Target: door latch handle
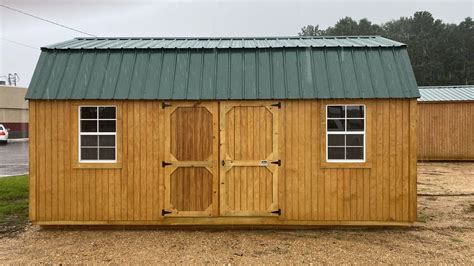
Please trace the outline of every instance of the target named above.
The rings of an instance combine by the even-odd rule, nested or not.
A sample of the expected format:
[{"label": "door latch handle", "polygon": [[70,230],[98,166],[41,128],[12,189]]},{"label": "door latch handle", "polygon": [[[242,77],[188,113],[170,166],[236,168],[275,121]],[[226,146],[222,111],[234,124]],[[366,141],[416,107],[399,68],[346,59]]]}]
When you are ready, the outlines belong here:
[{"label": "door latch handle", "polygon": [[162,109],[165,109],[167,107],[171,107],[172,105],[170,103],[162,102]]},{"label": "door latch handle", "polygon": [[281,160],[276,160],[278,161],[273,161],[270,163],[274,164],[278,164],[276,165],[281,166]]},{"label": "door latch handle", "polygon": [[278,214],[280,217],[281,213],[281,209],[279,209],[275,211],[270,212],[273,214]]},{"label": "door latch handle", "polygon": [[171,211],[167,211],[164,209],[162,209],[161,215],[164,216],[167,214],[171,214],[172,212]]},{"label": "door latch handle", "polygon": [[163,168],[169,165],[171,165],[173,164],[168,162],[162,161],[162,166]]},{"label": "door latch handle", "polygon": [[222,160],[221,163],[222,166],[225,166],[225,160]]},{"label": "door latch handle", "polygon": [[281,102],[277,102],[279,103],[272,104],[270,105],[276,107],[280,109],[281,107]]}]

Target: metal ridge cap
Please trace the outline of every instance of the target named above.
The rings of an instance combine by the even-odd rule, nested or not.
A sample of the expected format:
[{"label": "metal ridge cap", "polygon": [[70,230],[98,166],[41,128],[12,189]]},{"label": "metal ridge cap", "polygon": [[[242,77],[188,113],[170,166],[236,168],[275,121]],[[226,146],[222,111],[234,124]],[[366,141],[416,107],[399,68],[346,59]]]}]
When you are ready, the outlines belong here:
[{"label": "metal ridge cap", "polygon": [[150,47],[84,47],[79,47],[75,48],[67,47],[40,47],[40,51],[89,51],[122,50],[227,50],[234,50],[238,49],[247,50],[280,49],[306,49],[310,48],[315,50],[334,49],[350,49],[354,50],[363,49],[379,49],[383,50],[388,49],[405,49],[405,46],[371,46],[367,45],[363,46],[347,45],[349,46],[333,45],[326,45],[322,46],[310,45],[306,46],[296,45],[287,45],[283,46],[273,46],[251,47],[245,47],[241,46],[237,47],[204,47],[200,46],[196,47],[156,47],[158,48]]},{"label": "metal ridge cap", "polygon": [[444,89],[461,88],[474,88],[474,85],[447,85],[445,86],[418,86],[419,89],[425,90],[434,89],[432,90],[440,89]]},{"label": "metal ridge cap", "polygon": [[336,39],[359,38],[384,38],[379,35],[329,35],[327,36],[240,36],[218,37],[194,36],[182,37],[162,36],[134,37],[113,37],[109,36],[89,37],[75,37],[74,40],[141,40],[139,39],[148,40],[230,40],[234,39],[245,40],[253,40],[276,39],[322,39],[329,38]]}]

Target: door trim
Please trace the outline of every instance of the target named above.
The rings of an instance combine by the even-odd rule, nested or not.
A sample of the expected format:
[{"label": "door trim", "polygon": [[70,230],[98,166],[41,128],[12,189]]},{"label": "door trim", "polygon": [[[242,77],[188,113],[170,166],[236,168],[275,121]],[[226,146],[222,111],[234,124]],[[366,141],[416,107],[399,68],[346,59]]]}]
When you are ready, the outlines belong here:
[{"label": "door trim", "polygon": [[[220,148],[219,165],[220,169],[219,174],[220,190],[219,194],[220,204],[220,216],[270,216],[279,217],[279,215],[271,212],[279,211],[278,195],[279,197],[279,184],[278,184],[281,167],[270,162],[280,160],[281,151],[280,142],[280,136],[281,102],[275,105],[275,101],[254,101],[250,102],[234,101],[227,101],[225,102],[220,102],[219,121],[219,129],[220,135],[219,141]],[[273,117],[272,121],[273,129],[272,133],[273,135],[272,153],[265,159],[268,163],[267,165],[263,166],[257,161],[235,161],[227,154],[226,147],[226,132],[225,128],[226,124],[226,115],[233,107],[251,107],[253,106],[259,106],[264,107],[271,113]],[[267,210],[263,211],[236,211],[228,208],[226,198],[227,200],[225,179],[227,171],[228,171],[235,166],[254,166],[266,167],[272,174],[272,179],[273,183],[272,192],[273,202]]]},{"label": "door trim", "polygon": [[[170,212],[164,217],[179,217],[186,216],[190,217],[213,216],[218,216],[219,212],[218,193],[219,171],[218,125],[219,113],[218,102],[172,102],[170,106],[168,105],[165,109],[165,161],[172,164],[165,167],[164,198],[164,204],[165,210]],[[213,133],[212,140],[212,154],[204,161],[178,161],[171,153],[171,115],[178,107],[203,107],[212,114],[212,119]],[[183,167],[202,167],[207,169],[212,175],[212,203],[205,211],[179,211],[171,204],[171,193],[170,189],[171,185],[171,174],[177,169]]]}]

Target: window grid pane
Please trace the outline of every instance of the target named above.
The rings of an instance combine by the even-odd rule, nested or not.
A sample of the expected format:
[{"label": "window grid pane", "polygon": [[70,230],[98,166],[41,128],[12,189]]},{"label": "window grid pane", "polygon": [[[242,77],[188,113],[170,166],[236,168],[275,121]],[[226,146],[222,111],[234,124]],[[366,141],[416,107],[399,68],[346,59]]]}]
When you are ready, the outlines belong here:
[{"label": "window grid pane", "polygon": [[89,162],[116,161],[116,106],[81,106],[80,109],[79,122],[81,126],[79,128],[79,144],[80,160]]},{"label": "window grid pane", "polygon": [[[327,139],[327,159],[333,161],[364,161],[365,159],[364,149],[365,145],[365,105],[343,105],[335,106],[327,105],[326,121],[327,125],[326,131]],[[343,117],[339,114],[343,111]],[[345,140],[341,142],[341,136]]]}]

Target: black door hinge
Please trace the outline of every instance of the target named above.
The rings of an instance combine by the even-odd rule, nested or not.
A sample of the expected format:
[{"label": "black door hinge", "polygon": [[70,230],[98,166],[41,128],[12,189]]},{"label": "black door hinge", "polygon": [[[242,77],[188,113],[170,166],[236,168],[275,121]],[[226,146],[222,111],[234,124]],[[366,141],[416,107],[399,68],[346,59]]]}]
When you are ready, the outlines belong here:
[{"label": "black door hinge", "polygon": [[222,166],[225,166],[225,160],[222,160],[221,163]]},{"label": "black door hinge", "polygon": [[279,103],[271,104],[271,106],[273,106],[278,107],[280,110],[281,106],[281,102],[277,102]]},{"label": "black door hinge", "polygon": [[169,165],[172,165],[172,163],[167,163],[169,162],[162,161],[162,167],[165,167]]},{"label": "black door hinge", "polygon": [[161,214],[163,216],[165,216],[167,214],[171,214],[172,212],[164,210],[163,208]]},{"label": "black door hinge", "polygon": [[169,103],[163,102],[162,103],[162,109],[165,109],[167,107],[173,106]]},{"label": "black door hinge", "polygon": [[278,161],[273,161],[270,163],[274,164],[278,164],[276,165],[281,166],[281,160],[276,160]]},{"label": "black door hinge", "polygon": [[281,209],[276,210],[278,211],[273,211],[270,213],[274,214],[278,214],[280,217],[281,213]]}]

